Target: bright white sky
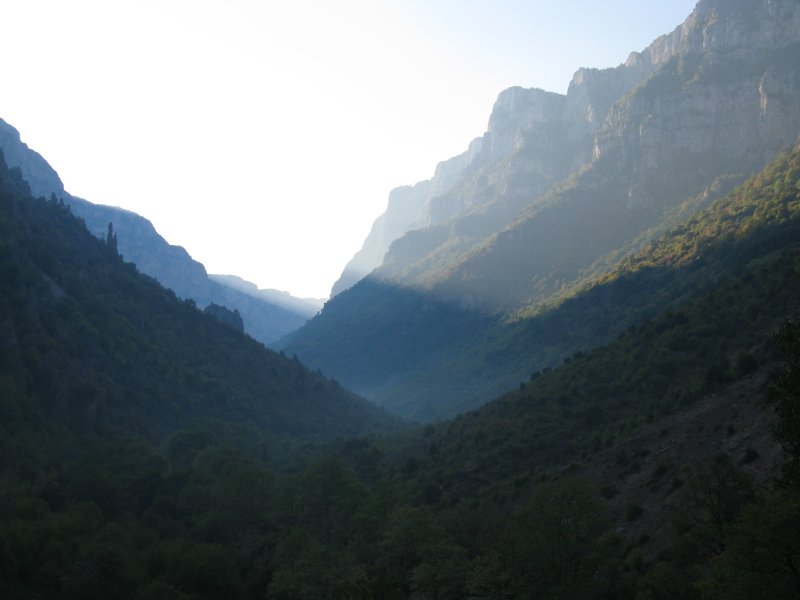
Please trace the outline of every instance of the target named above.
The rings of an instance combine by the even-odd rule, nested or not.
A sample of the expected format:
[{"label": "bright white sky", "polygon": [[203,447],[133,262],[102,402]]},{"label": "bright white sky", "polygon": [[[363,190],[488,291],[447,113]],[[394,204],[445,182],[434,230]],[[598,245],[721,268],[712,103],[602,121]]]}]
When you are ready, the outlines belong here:
[{"label": "bright white sky", "polygon": [[622,63],[630,51],[643,49],[658,35],[671,31],[690,14],[695,0],[395,0],[2,0],[0,114],[57,170],[69,192],[93,202],[121,206],[148,217],[168,242],[183,246],[212,273],[232,273],[266,287],[288,290],[298,296],[326,297],[344,265],[360,247],[374,219],[385,209],[390,189],[431,177],[437,162],[464,151],[470,139],[483,134],[495,97],[511,84],[565,92],[572,74],[579,66],[608,67]]}]

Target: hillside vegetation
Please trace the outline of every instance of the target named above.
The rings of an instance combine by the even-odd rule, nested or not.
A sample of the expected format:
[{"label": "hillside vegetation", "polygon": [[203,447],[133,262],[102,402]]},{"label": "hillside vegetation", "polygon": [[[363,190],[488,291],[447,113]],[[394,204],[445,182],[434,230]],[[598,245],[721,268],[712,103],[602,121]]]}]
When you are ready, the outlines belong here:
[{"label": "hillside vegetation", "polygon": [[31,199],[19,172],[0,165],[0,304],[2,339],[0,350],[3,426],[6,430],[52,422],[80,431],[106,432],[120,429],[154,437],[201,418],[221,418],[231,422],[245,422],[266,433],[297,438],[322,439],[345,434],[356,434],[391,423],[389,419],[373,406],[290,359],[265,349],[261,344],[198,310],[192,301],[182,301],[118,256],[114,231],[110,228],[106,242],[94,238],[61,202]]},{"label": "hillside vegetation", "polygon": [[[626,331],[607,346],[574,355],[559,367],[534,373],[519,389],[453,421],[383,437],[341,437],[351,428],[390,426],[377,412],[289,360],[264,350],[232,328],[205,316],[122,263],[113,248],[113,232],[106,243],[92,239],[59,204],[30,199],[18,174],[0,169],[3,289],[2,436],[0,443],[0,592],[6,598],[616,598],[790,598],[800,592],[800,581],[792,568],[799,555],[800,509],[797,480],[800,331],[789,319],[800,313],[800,251],[792,244],[794,218],[780,216],[798,200],[796,148],[745,186],[636,258],[599,287],[665,269],[680,273],[690,264],[715,275],[705,289],[686,289],[667,310]],[[247,397],[239,378],[248,368],[273,366],[268,394]],[[739,441],[694,454],[689,454],[686,438],[712,434]],[[220,362],[212,392],[196,384],[207,368],[205,354]],[[271,437],[282,432],[297,439],[292,454],[276,455]],[[775,434],[788,453],[760,456],[771,444],[764,422],[776,423]],[[171,354],[147,345],[156,323]],[[732,232],[706,244],[701,240],[714,226]],[[699,424],[691,414],[699,406],[709,432],[692,433]],[[300,445],[296,436],[305,436],[329,443]],[[181,363],[186,341],[198,348]],[[167,381],[145,385],[154,372]],[[660,447],[642,447],[642,440],[655,440]],[[183,372],[182,385],[168,379]],[[190,415],[213,417],[190,423]],[[161,364],[149,366],[151,351]]]}]

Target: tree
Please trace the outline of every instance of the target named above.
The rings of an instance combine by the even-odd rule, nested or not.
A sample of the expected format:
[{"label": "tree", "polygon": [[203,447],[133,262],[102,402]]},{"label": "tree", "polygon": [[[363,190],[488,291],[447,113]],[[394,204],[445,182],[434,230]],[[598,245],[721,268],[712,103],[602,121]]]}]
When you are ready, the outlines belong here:
[{"label": "tree", "polygon": [[754,490],[751,478],[734,465],[727,454],[719,453],[712,461],[697,468],[694,477],[689,481],[684,497],[685,504],[677,519],[679,527],[683,532],[683,538],[692,552],[706,556],[718,555],[724,551],[727,535],[739,517],[744,507],[755,498]]},{"label": "tree", "polygon": [[736,525],[727,541],[726,551],[713,563],[711,573],[700,585],[704,598],[735,599],[749,600],[753,599],[800,598],[800,499],[794,491],[776,490],[765,497],[763,503],[749,505],[744,511],[740,522]]},{"label": "tree", "polygon": [[609,526],[592,492],[585,484],[570,480],[562,480],[538,488],[512,524],[505,543],[507,571],[516,575],[513,585],[517,597],[538,597],[569,598],[581,597],[597,586],[594,577],[603,558],[601,554],[601,541]]},{"label": "tree", "polygon": [[107,232],[106,240],[106,244],[108,247],[115,255],[118,254],[118,243],[116,234],[113,229],[113,225],[112,222],[109,222]]},{"label": "tree", "polygon": [[783,325],[777,336],[778,345],[787,368],[777,379],[770,388],[770,397],[774,404],[778,419],[774,434],[790,457],[784,464],[782,484],[791,489],[800,490],[800,323],[789,321]]}]

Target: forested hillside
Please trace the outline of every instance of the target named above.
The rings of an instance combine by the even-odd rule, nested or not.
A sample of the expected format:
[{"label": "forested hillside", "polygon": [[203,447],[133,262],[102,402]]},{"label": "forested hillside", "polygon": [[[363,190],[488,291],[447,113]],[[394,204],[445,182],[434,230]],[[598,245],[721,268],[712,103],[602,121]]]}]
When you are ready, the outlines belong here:
[{"label": "forested hillside", "polygon": [[144,276],[117,254],[115,233],[110,227],[105,242],[94,238],[63,203],[32,199],[18,169],[9,171],[0,163],[1,208],[0,295],[2,337],[3,425],[7,430],[53,422],[78,431],[100,432],[122,430],[155,437],[199,418],[219,418],[232,422],[246,422],[259,430],[280,436],[324,439],[343,434],[357,434],[389,422],[379,410],[333,383],[307,371],[297,362],[265,349],[261,344],[198,310],[192,301],[181,301],[151,278]]},{"label": "forested hillside", "polygon": [[[0,154],[0,598],[5,599],[550,600],[776,600],[800,598],[800,6],[795,0],[701,0],[685,23],[615,69],[578,71],[566,96],[513,87],[500,95],[486,133],[463,154],[441,164],[432,180],[398,191],[320,315],[283,342],[286,352],[273,352],[248,336],[246,314],[214,303],[203,311],[125,261],[113,223],[100,239],[62,198],[30,193],[55,181],[45,168],[30,182]],[[274,295],[233,277],[212,281],[258,301]],[[351,386],[416,421],[403,421],[347,389]],[[348,288],[383,256],[381,267]]]},{"label": "forested hillside", "polygon": [[[111,230],[105,242],[93,238],[59,202],[31,199],[19,172],[0,167],[2,247],[2,437],[0,441],[0,591],[6,598],[632,598],[789,598],[800,592],[800,582],[791,567],[798,554],[798,339],[800,255],[796,242],[800,148],[793,149],[738,189],[561,306],[580,306],[583,297],[608,298],[607,308],[662,292],[636,324],[605,347],[575,354],[557,368],[534,372],[519,389],[452,421],[400,433],[386,433],[397,425],[364,402],[184,302],[119,259]],[[346,437],[374,430],[381,436]]]},{"label": "forested hillside", "polygon": [[[358,399],[257,344],[141,277],[115,253],[113,231],[105,243],[92,238],[62,205],[29,198],[20,174],[0,168],[3,284],[2,427],[0,449],[0,593],[7,598],[612,598],[791,598],[800,593],[800,580],[792,567],[800,554],[797,409],[800,337],[800,252],[795,244],[799,149],[794,149],[748,183],[648,249],[593,289],[608,289],[658,272],[659,290],[669,271],[706,283],[683,288],[667,310],[631,327],[606,347],[576,354],[559,367],[533,373],[517,390],[453,421],[381,436],[343,437],[395,425]],[[250,396],[245,382],[231,379],[256,376]],[[274,438],[291,436],[290,452]]]}]

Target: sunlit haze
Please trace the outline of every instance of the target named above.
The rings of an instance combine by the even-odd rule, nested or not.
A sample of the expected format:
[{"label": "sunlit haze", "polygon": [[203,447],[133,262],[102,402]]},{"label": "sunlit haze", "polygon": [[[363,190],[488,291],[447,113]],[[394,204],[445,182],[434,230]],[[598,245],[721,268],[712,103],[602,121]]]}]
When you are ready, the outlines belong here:
[{"label": "sunlit haze", "polygon": [[20,131],[24,142],[42,154],[58,172],[69,192],[96,203],[125,207],[147,217],[170,243],[183,246],[212,273],[234,273],[261,286],[287,290],[298,296],[325,297],[347,261],[359,249],[373,220],[385,209],[390,189],[431,177],[437,162],[463,151],[471,139],[483,134],[494,99],[502,89],[514,85],[564,92],[577,67],[610,67],[681,23],[694,7],[692,0],[527,0],[465,0],[119,1],[20,1],[3,2],[3,32],[0,47],[4,59],[0,116]]}]

